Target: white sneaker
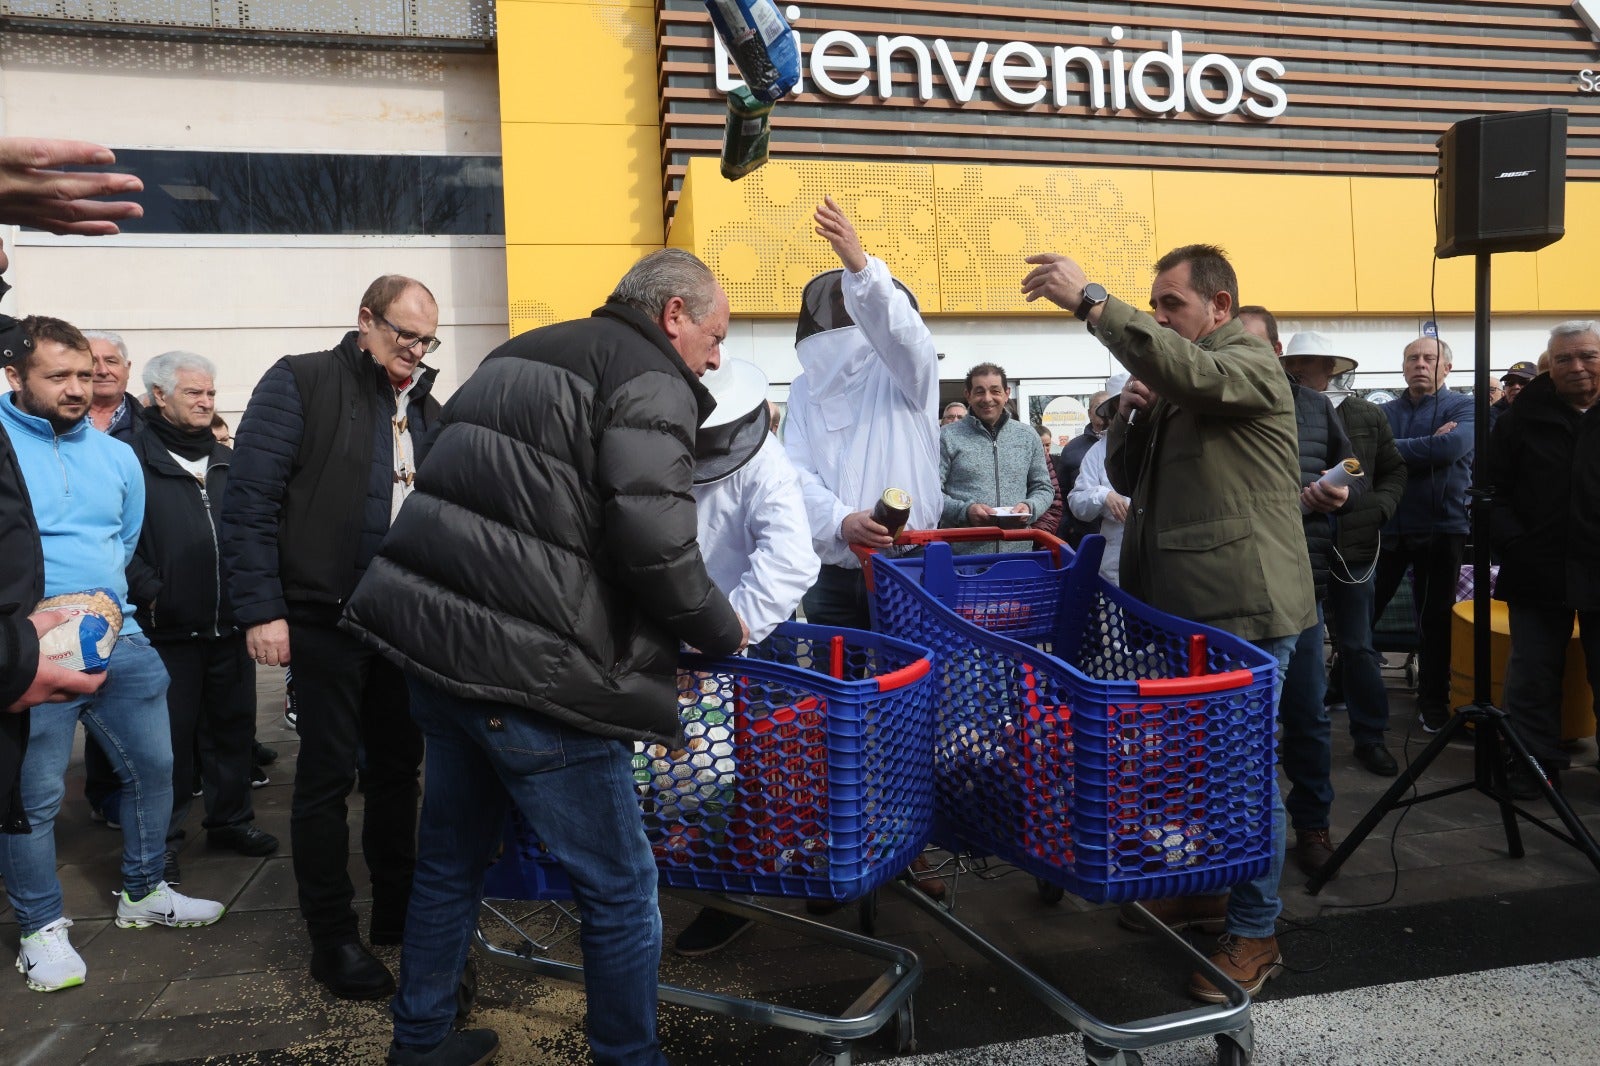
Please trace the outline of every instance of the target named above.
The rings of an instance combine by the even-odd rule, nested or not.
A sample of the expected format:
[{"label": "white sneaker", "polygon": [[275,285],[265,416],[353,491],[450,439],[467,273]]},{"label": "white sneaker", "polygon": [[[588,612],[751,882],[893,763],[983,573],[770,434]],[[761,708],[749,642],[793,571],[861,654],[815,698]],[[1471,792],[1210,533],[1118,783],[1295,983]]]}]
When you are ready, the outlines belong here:
[{"label": "white sneaker", "polygon": [[136,902],[131,900],[125,891],[119,893],[115,925],[120,928],[146,928],[153,923],[176,928],[208,926],[221,918],[226,908],[219,902],[189,898],[179,893],[163,881],[143,899]]},{"label": "white sneaker", "polygon": [[73,924],[71,920],[62,917],[20,940],[20,948],[16,963],[17,969],[23,974],[30,989],[42,992],[50,992],[85,984],[86,965],[70,943],[67,931]]}]

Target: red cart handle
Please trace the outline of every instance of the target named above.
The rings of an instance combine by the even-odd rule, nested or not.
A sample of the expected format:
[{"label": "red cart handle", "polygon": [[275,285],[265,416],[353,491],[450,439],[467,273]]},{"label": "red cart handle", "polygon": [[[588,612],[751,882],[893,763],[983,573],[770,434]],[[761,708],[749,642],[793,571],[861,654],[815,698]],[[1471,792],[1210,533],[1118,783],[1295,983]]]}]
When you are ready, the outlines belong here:
[{"label": "red cart handle", "polygon": [[[937,542],[1016,541],[1030,541],[1040,550],[1047,550],[1051,553],[1053,565],[1058,568],[1062,566],[1062,551],[1071,551],[1066,543],[1052,534],[1036,529],[1004,529],[997,527],[972,527],[928,530],[912,530],[903,532],[893,541],[896,546],[917,546]],[[852,544],[851,549],[862,562],[869,590],[874,584],[870,560],[877,552],[875,548]]]}]

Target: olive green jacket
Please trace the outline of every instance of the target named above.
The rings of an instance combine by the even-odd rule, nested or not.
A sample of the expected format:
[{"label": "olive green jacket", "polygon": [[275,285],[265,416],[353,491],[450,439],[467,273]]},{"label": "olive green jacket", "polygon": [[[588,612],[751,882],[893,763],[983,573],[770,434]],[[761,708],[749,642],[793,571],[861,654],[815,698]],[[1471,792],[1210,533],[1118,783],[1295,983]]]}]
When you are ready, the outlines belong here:
[{"label": "olive green jacket", "polygon": [[1160,398],[1131,422],[1119,414],[1108,431],[1106,469],[1114,487],[1132,500],[1121,556],[1121,585],[1134,595],[1167,613],[1216,626],[1252,642],[1297,634],[1316,623],[1313,584],[1300,512],[1297,428],[1290,384],[1271,348],[1232,320],[1194,344],[1156,323],[1153,317],[1113,298],[1106,302],[1094,333],[1133,376],[1150,387]]}]

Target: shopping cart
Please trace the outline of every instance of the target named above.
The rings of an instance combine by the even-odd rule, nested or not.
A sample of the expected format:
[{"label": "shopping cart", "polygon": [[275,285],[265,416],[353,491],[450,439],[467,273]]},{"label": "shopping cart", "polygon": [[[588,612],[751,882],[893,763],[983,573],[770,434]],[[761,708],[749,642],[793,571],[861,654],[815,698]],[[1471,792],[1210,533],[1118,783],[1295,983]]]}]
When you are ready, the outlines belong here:
[{"label": "shopping cart", "polygon": [[[995,856],[1035,875],[1047,900],[1064,889],[1093,902],[1125,902],[1219,891],[1265,873],[1271,859],[1274,659],[1237,637],[1162,614],[1101,580],[1097,574],[1104,539],[1086,536],[1076,555],[1047,533],[982,529],[907,533],[898,543],[923,547],[917,555],[864,557],[876,629],[929,646],[936,664],[935,843],[960,855]],[[1228,995],[1228,1003],[1119,1027],[1101,1022],[938,906],[907,893],[976,948],[1021,978],[1050,1007],[1082,1032],[1091,1063],[1138,1062],[1137,1050],[1178,1039],[1216,1035],[1222,1062],[1247,1062],[1252,1048],[1247,996],[1181,938],[1168,933]],[[1037,550],[1007,555],[952,555],[950,540],[1031,540]]]},{"label": "shopping cart", "polygon": [[[833,1016],[696,989],[661,985],[661,999],[818,1036],[817,1066],[849,1066],[848,1041],[870,1035],[894,1019],[898,1050],[914,1043],[911,996],[921,977],[921,963],[911,951],[762,906],[750,895],[836,901],[862,900],[906,868],[930,839],[933,802],[932,666],[926,649],[907,641],[875,633],[789,623],[745,657],[716,658],[687,654],[680,657],[679,709],[685,742],[682,748],[637,745],[633,763],[641,812],[664,886],[701,904],[785,928],[882,960],[886,971],[840,1015]],[[485,879],[486,914],[513,934],[509,947],[478,930],[478,945],[495,962],[548,976],[581,982],[582,966],[550,957],[550,949],[574,932],[576,916],[570,905],[557,903],[518,920],[504,901],[560,901],[571,897],[566,876],[519,815],[509,819],[504,853]]]}]

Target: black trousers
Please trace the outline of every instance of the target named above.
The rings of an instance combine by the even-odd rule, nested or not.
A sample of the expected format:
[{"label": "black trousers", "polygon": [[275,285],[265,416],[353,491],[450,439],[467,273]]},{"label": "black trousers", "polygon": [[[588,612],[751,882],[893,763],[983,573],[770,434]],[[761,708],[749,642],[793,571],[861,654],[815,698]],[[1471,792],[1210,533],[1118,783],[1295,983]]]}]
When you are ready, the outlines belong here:
[{"label": "black trousers", "polygon": [[331,626],[290,623],[290,649],[300,742],[291,812],[293,859],[301,909],[314,946],[330,946],[359,941],[358,921],[352,906],[354,890],[348,871],[349,841],[347,800],[357,781],[358,759],[364,751],[362,775],[365,804],[361,842],[373,891],[372,929],[396,935],[403,931],[415,862],[420,768],[423,750],[422,735],[410,716],[404,674],[359,641]]},{"label": "black trousers", "polygon": [[255,718],[255,674],[242,633],[227,637],[162,642],[154,645],[168,671],[170,682],[167,699],[173,751],[173,810],[168,837],[174,839],[190,811],[197,747],[205,812],[204,829],[219,828],[251,822],[254,816],[250,782]]},{"label": "black trousers", "polygon": [[1381,616],[1409,566],[1413,569],[1420,635],[1417,693],[1419,707],[1448,711],[1449,703],[1452,611],[1467,537],[1461,534],[1442,533],[1383,537],[1375,578],[1374,620]]},{"label": "black trousers", "polygon": [[1545,769],[1568,769],[1571,755],[1562,748],[1562,722],[1565,696],[1563,684],[1575,612],[1579,624],[1581,650],[1596,709],[1600,711],[1600,611],[1574,611],[1569,608],[1514,603],[1509,605],[1510,647],[1503,693],[1503,705],[1518,733],[1530,751]]}]

